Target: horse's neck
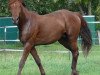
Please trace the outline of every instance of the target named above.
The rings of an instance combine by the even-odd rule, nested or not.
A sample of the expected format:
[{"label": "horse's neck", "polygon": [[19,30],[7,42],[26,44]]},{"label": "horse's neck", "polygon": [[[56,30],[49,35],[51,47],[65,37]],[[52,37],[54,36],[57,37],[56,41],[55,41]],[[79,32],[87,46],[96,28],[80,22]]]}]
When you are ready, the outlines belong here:
[{"label": "horse's neck", "polygon": [[22,30],[24,25],[26,24],[30,17],[29,11],[23,6],[21,6],[21,11],[19,17],[19,22],[18,27],[21,32]]},{"label": "horse's neck", "polygon": [[30,16],[28,10],[23,6],[21,6],[21,10],[20,15],[19,17],[21,22],[27,21],[27,20]]},{"label": "horse's neck", "polygon": [[[27,11],[29,10],[27,9],[22,5],[21,8],[21,10],[19,18],[19,26],[18,24],[19,31],[22,31],[24,27],[28,27],[24,25],[28,25],[26,24],[30,22],[29,21],[31,22],[31,20],[33,20],[34,17],[34,20],[37,14],[34,12]],[[32,22],[33,22],[34,21],[32,21]]]}]

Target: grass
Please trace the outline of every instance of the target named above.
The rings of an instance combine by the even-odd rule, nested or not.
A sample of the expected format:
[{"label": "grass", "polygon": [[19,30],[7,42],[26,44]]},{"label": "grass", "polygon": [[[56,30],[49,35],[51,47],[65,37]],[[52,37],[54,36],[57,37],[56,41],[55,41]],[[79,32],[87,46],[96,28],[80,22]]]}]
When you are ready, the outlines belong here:
[{"label": "grass", "polygon": [[20,42],[16,42],[8,43],[10,42],[3,43],[5,42],[0,42],[0,49],[22,49],[23,47],[23,46]]},{"label": "grass", "polygon": [[[39,56],[40,56],[42,63],[46,73],[46,75],[70,75],[71,73],[71,58],[69,61],[69,54],[67,53],[56,53],[50,52],[48,51],[49,52],[44,52],[48,50],[52,51],[53,49],[53,51],[56,50],[64,50],[66,49],[61,46],[60,45],[60,48],[58,44],[52,44],[54,45],[42,46],[37,47]],[[96,46],[98,45],[94,46],[93,47],[88,57],[86,58],[85,59],[82,53],[80,53],[80,54],[78,62],[77,68],[79,71],[80,75],[100,75],[100,53],[99,49],[100,51],[100,46]],[[19,61],[21,56],[22,52],[8,52],[2,51],[4,52],[0,52],[0,75],[15,75],[17,74],[18,64]],[[30,55],[27,60],[24,68],[22,72],[22,75],[40,75],[40,73],[36,64],[31,55]]]},{"label": "grass", "polygon": [[[66,50],[64,47],[57,42],[56,43],[48,45],[43,45],[37,46],[37,49],[43,51],[49,51],[47,50],[53,51],[58,50],[62,51]],[[19,42],[13,43],[7,43],[5,44],[4,42],[0,42],[0,49],[23,49],[23,45]],[[100,47],[100,45],[93,45],[92,48],[93,51],[99,51]],[[81,48],[80,43],[78,47],[79,47],[79,50],[81,50]]]}]

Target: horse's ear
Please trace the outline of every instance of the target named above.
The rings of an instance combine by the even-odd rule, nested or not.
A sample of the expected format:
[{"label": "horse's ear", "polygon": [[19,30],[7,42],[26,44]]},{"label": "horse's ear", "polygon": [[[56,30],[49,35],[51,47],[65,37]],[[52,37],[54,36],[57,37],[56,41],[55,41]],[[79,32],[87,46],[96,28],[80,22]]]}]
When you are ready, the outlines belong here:
[{"label": "horse's ear", "polygon": [[25,8],[26,6],[26,5],[23,0],[19,0],[22,4]]}]

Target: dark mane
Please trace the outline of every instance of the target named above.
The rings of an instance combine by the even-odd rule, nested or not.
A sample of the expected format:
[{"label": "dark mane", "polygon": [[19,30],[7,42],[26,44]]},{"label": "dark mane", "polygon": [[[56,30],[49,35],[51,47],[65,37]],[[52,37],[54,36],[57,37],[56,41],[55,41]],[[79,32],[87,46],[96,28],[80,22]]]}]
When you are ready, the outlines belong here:
[{"label": "dark mane", "polygon": [[24,0],[19,0],[22,4],[25,8],[26,7],[26,3],[25,5]]},{"label": "dark mane", "polygon": [[22,4],[25,8],[26,6],[26,5],[23,1]]}]

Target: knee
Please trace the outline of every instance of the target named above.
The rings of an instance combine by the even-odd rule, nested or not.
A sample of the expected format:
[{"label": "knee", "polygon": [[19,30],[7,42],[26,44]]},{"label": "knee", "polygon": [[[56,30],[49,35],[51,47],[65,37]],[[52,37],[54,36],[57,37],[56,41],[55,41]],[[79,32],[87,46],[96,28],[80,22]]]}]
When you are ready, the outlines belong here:
[{"label": "knee", "polygon": [[79,51],[76,51],[72,53],[74,57],[78,57],[79,55]]},{"label": "knee", "polygon": [[36,59],[36,62],[38,66],[41,66],[41,61],[38,59]]},{"label": "knee", "polygon": [[76,51],[75,54],[75,56],[79,56],[79,51]]}]

